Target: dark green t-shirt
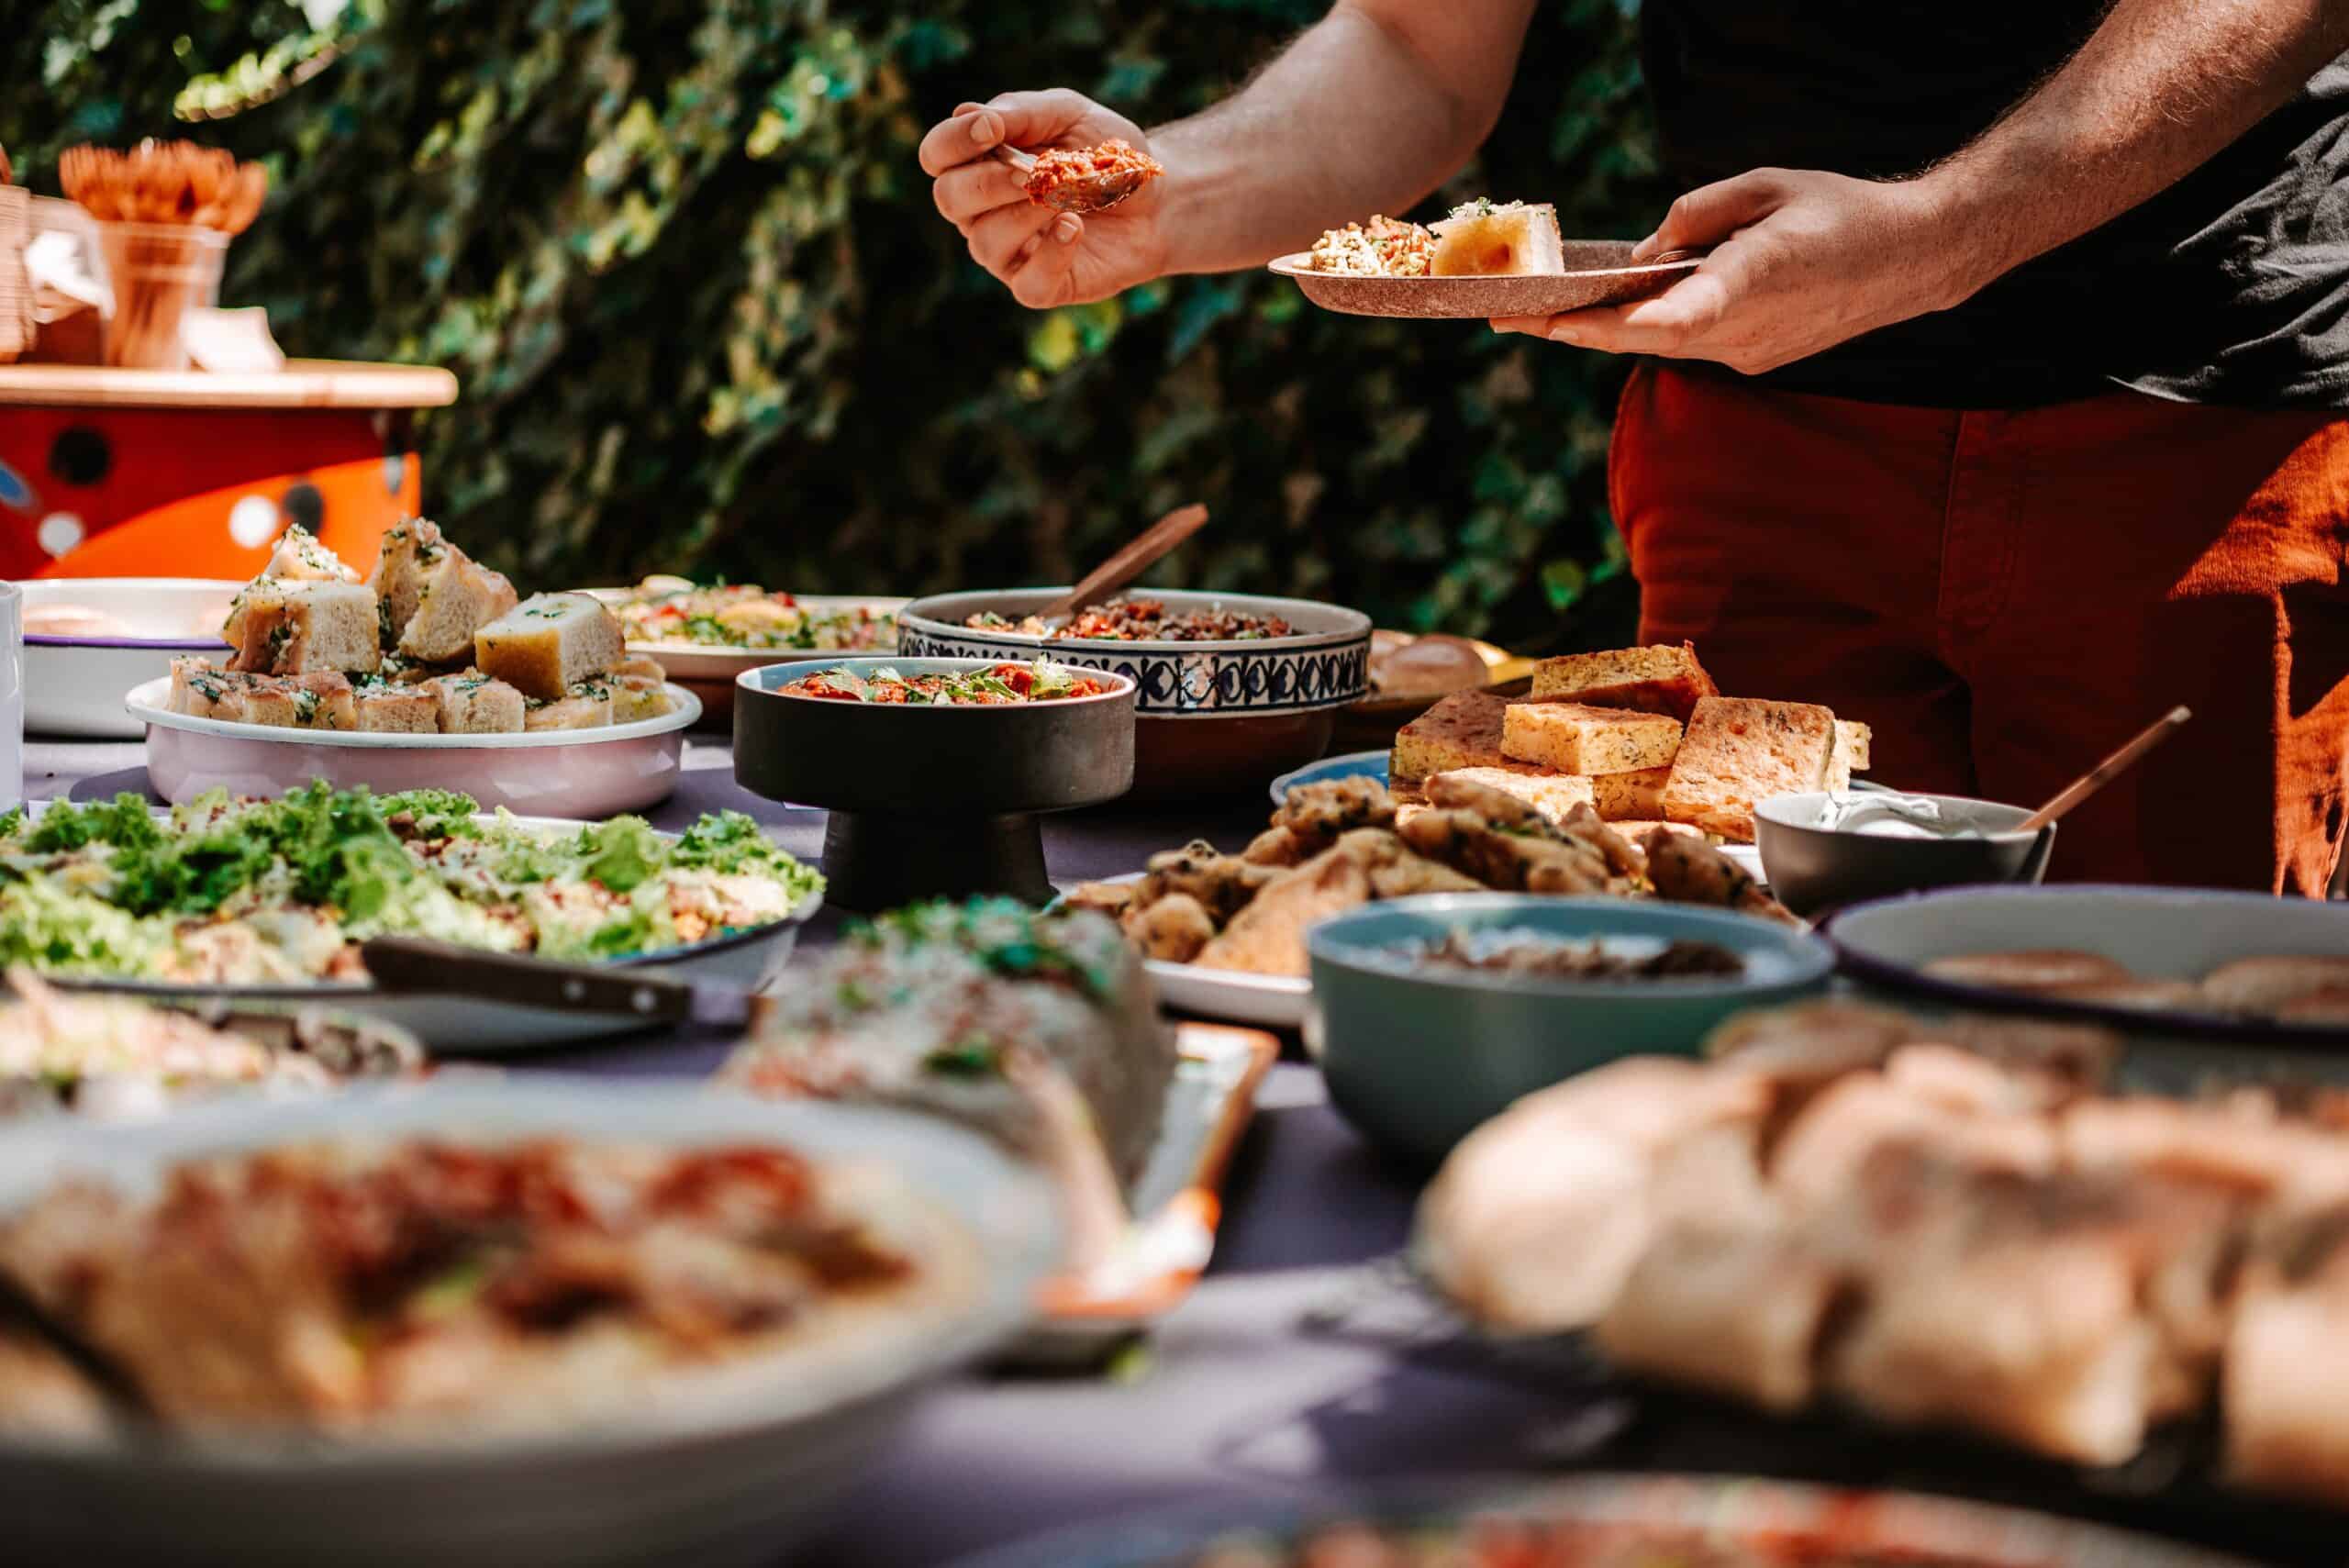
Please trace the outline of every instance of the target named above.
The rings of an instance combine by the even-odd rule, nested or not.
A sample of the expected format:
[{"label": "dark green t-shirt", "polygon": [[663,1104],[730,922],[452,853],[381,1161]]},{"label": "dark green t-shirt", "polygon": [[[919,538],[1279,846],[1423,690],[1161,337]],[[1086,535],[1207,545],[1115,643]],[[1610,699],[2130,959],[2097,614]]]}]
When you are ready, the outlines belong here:
[{"label": "dark green t-shirt", "polygon": [[[2249,406],[2349,407],[2349,55],[2319,72],[2298,97],[2171,188],[2089,234],[2009,273],[1962,306],[1880,330],[1763,378],[1790,390],[1941,407],[2025,407],[2095,395],[2122,384],[2170,398]],[[1669,172],[1691,187],[1763,166],[1819,169],[1878,179],[1917,172],[1964,147],[2076,50],[2101,20],[2106,0],[1979,0],[1966,6],[1894,0],[1643,0],[1643,55]]]}]

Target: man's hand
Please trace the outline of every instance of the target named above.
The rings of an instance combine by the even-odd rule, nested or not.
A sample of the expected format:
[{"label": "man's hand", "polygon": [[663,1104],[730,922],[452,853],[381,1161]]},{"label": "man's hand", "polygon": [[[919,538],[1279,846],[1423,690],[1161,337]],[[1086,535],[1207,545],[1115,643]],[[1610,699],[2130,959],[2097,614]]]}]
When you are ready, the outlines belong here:
[{"label": "man's hand", "polygon": [[1670,250],[1710,249],[1700,266],[1653,299],[1547,317],[1496,318],[1492,327],[1606,351],[1711,360],[1749,374],[1765,372],[1821,351],[1867,331],[1959,304],[2005,267],[1975,244],[1945,191],[1931,181],[1870,182],[1819,172],[1767,169],[1698,189],[1675,200],[1659,229],[1634,250],[1642,260]]},{"label": "man's hand", "polygon": [[1161,228],[1164,179],[1153,180],[1117,206],[1088,216],[1060,213],[1029,201],[1020,174],[990,153],[998,143],[1035,151],[1052,147],[1085,148],[1117,138],[1149,151],[1144,133],[1132,123],[1070,90],[1000,95],[985,105],[966,104],[927,133],[919,148],[920,165],[933,177],[936,206],[964,237],[972,258],[1008,285],[1020,304],[1040,308],[1098,300],[1158,276],[1165,270],[1167,248]]}]

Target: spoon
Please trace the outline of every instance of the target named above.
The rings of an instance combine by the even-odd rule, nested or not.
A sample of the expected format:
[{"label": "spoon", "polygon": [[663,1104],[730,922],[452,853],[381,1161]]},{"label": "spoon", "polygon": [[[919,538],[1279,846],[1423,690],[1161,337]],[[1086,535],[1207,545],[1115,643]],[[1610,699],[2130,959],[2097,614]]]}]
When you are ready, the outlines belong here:
[{"label": "spoon", "polygon": [[2189,709],[2182,706],[2172,709],[2038,809],[2016,828],[2015,832],[2035,832],[2056,821],[2129,768],[2192,717]]},{"label": "spoon", "polygon": [[[1059,211],[1084,214],[1104,210],[1128,198],[1153,176],[1152,170],[1131,168],[1095,173],[1058,184],[1040,199],[1042,204]],[[1024,181],[1031,179],[1038,164],[1036,155],[1001,142],[991,150],[994,156],[1019,173]]]},{"label": "spoon", "polygon": [[1045,606],[1035,614],[1047,622],[1057,622],[1120,591],[1197,531],[1208,520],[1208,511],[1203,505],[1194,504],[1172,511],[1078,582],[1069,593]]}]

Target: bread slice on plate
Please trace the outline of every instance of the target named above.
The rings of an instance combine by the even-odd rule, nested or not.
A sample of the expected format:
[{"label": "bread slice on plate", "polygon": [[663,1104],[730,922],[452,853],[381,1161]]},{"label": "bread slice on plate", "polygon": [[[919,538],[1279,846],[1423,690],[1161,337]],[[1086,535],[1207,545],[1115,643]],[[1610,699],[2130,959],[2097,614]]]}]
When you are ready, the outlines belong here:
[{"label": "bread slice on plate", "polygon": [[526,704],[524,728],[534,732],[609,727],[614,721],[614,702],[609,687],[595,683],[583,683],[563,697],[551,702],[532,700]]},{"label": "bread slice on plate", "polygon": [[1529,774],[1500,768],[1472,768],[1450,771],[1433,777],[1480,784],[1502,792],[1534,807],[1546,820],[1560,824],[1577,805],[1595,805],[1594,780],[1586,776]]},{"label": "bread slice on plate", "polygon": [[413,614],[406,618],[399,632],[397,650],[402,656],[426,662],[457,661],[473,654],[477,631],[516,606],[519,597],[508,579],[474,562],[451,548],[432,565],[419,569],[420,585]]},{"label": "bread slice on plate", "polygon": [[1753,806],[1762,800],[1825,788],[1836,740],[1834,715],[1825,707],[1807,704],[1714,696],[1700,700],[1692,715],[1664,791],[1664,816],[1741,843],[1753,840]]},{"label": "bread slice on plate", "polygon": [[294,581],[360,582],[360,574],[299,523],[294,523],[282,535],[262,575]]},{"label": "bread slice on plate", "polygon": [[475,639],[476,663],[483,672],[514,685],[529,696],[554,702],[567,695],[568,688],[587,676],[604,674],[623,653],[624,637],[619,622],[602,603],[583,592],[537,595],[481,628]]},{"label": "bread slice on plate", "polygon": [[1535,666],[1530,692],[1536,700],[1564,701],[1665,714],[1686,721],[1702,697],[1718,695],[1718,687],[1698,661],[1692,643],[1662,645],[1562,656],[1542,660]]},{"label": "bread slice on plate", "polygon": [[662,717],[671,711],[670,701],[661,678],[639,674],[616,674],[610,678],[613,724],[624,724]]},{"label": "bread slice on plate", "polygon": [[1512,706],[1505,712],[1502,751],[1511,761],[1542,766],[1564,773],[1593,774],[1629,773],[1671,764],[1681,743],[1682,725],[1670,717],[1572,703],[1531,702]]},{"label": "bread slice on plate", "polygon": [[1508,761],[1501,751],[1506,711],[1517,701],[1480,690],[1469,690],[1445,696],[1398,731],[1390,757],[1390,785],[1411,784],[1440,773],[1473,768],[1499,768],[1532,775],[1541,770]]},{"label": "bread slice on plate", "polygon": [[1475,276],[1556,274],[1564,272],[1563,242],[1553,205],[1518,202],[1497,204],[1483,198],[1454,209],[1448,217],[1429,226],[1438,241],[1430,267],[1435,276]]},{"label": "bread slice on plate", "polygon": [[517,733],[525,729],[525,697],[515,686],[473,670],[461,674],[436,677],[425,684],[439,706],[440,729],[444,733]]},{"label": "bread slice on plate", "polygon": [[347,677],[338,673],[322,672],[292,678],[259,679],[225,693],[216,704],[212,717],[231,722],[292,728],[350,731],[357,728],[353,691]]},{"label": "bread slice on plate", "polygon": [[366,733],[435,734],[440,730],[440,705],[436,695],[425,686],[398,684],[378,681],[358,688],[354,694],[358,730]]},{"label": "bread slice on plate", "polygon": [[1617,773],[1592,775],[1594,805],[1599,816],[1605,820],[1651,823],[1664,819],[1663,794],[1672,769],[1667,765]]},{"label": "bread slice on plate", "polygon": [[229,623],[237,631],[229,669],[251,673],[295,674],[321,672],[373,673],[380,662],[376,599],[366,586],[354,583],[262,577],[248,584],[232,607]]}]

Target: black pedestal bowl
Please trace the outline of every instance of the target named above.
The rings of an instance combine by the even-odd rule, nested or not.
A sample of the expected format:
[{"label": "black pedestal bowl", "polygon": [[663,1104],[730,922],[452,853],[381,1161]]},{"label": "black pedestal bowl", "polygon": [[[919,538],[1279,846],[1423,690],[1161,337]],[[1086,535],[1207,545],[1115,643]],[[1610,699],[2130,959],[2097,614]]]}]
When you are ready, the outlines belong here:
[{"label": "black pedestal bowl", "polygon": [[1136,687],[1132,680],[1108,672],[1085,671],[1112,688],[1101,695],[1064,699],[984,705],[875,703],[786,695],[781,689],[818,672],[844,669],[863,676],[886,668],[905,676],[974,673],[1005,662],[990,659],[830,657],[747,670],[736,681],[734,759],[737,782],[766,798],[824,808],[829,813],[822,858],[829,903],[866,913],[930,897],[1003,893],[1039,905],[1052,899],[1038,828],[1039,814],[1104,803],[1126,794],[1133,783]]}]

